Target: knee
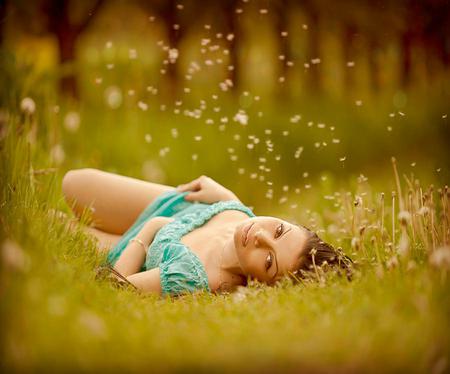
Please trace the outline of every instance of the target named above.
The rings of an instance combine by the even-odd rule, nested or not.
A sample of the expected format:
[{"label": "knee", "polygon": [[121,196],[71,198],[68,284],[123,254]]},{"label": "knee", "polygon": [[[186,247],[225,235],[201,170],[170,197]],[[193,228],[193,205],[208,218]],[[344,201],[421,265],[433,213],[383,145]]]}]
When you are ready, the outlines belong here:
[{"label": "knee", "polygon": [[86,187],[86,183],[89,179],[89,175],[95,172],[95,169],[89,168],[83,168],[79,169],[75,169],[66,172],[62,180],[62,191],[65,197],[69,198],[74,196],[75,192],[78,188]]}]

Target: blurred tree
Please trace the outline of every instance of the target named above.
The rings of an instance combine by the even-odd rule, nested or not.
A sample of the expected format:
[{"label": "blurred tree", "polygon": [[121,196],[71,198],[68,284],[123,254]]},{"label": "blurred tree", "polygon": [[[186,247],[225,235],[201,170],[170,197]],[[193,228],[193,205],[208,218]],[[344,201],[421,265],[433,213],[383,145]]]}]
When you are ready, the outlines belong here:
[{"label": "blurred tree", "polygon": [[6,0],[0,0],[0,46],[4,45],[3,44],[4,34],[4,29],[6,14],[7,5],[6,4]]},{"label": "blurred tree", "polygon": [[64,0],[37,0],[32,2],[24,0],[16,0],[10,3],[18,15],[14,17],[15,27],[18,25],[26,32],[38,35],[49,33],[53,34],[56,38],[59,52],[60,72],[61,74],[60,85],[61,92],[73,99],[79,99],[79,94],[74,65],[76,57],[75,52],[76,43],[81,33],[85,31],[101,6],[104,0],[80,0],[76,1]]},{"label": "blurred tree", "polygon": [[150,1],[146,0],[141,0],[137,3],[148,13],[150,17],[157,17],[163,20],[166,33],[168,46],[166,63],[164,68],[165,70],[166,80],[162,94],[166,99],[175,100],[179,92],[180,82],[179,65],[178,60],[180,44],[185,34],[185,27],[181,23],[178,11],[182,9],[178,6],[185,7],[181,3],[174,0],[154,0]]},{"label": "blurred tree", "polygon": [[239,25],[239,15],[236,14],[236,10],[238,2],[237,0],[224,0],[219,2],[222,6],[223,15],[225,20],[226,40],[228,41],[229,59],[229,66],[227,69],[228,78],[232,81],[233,85],[230,89],[234,92],[237,92],[240,85],[239,78],[240,71],[239,52],[239,44],[241,36],[241,33]]},{"label": "blurred tree", "polygon": [[60,82],[62,92],[74,99],[79,100],[79,92],[75,73],[72,67],[75,60],[75,50],[76,42],[82,32],[84,32],[103,3],[103,0],[97,0],[90,2],[87,12],[75,23],[71,15],[74,10],[69,1],[54,0],[42,1],[42,9],[48,16],[48,27],[50,32],[55,35],[58,45],[60,63],[63,69],[62,76]]},{"label": "blurred tree", "polygon": [[279,76],[282,80],[277,86],[278,88],[277,93],[280,99],[284,100],[288,98],[290,94],[289,85],[290,80],[288,78],[289,69],[288,65],[292,60],[292,54],[290,46],[290,39],[288,31],[289,29],[289,19],[288,15],[291,11],[292,5],[290,0],[279,0],[274,3],[274,10],[276,15],[275,22],[275,30],[277,34],[278,48],[279,52],[277,62],[279,65]]},{"label": "blurred tree", "polygon": [[320,46],[321,42],[319,25],[320,13],[319,7],[316,1],[312,0],[302,2],[303,9],[308,19],[308,49],[306,53],[309,67],[306,69],[307,83],[309,94],[318,95],[322,92],[322,86],[320,68],[320,63],[317,63],[316,59],[320,59]]},{"label": "blurred tree", "polygon": [[448,69],[450,62],[450,2],[446,0],[426,0],[422,7],[421,11],[424,13],[423,36],[423,43],[426,50],[426,61],[428,76],[429,81],[434,81],[439,74],[433,61],[437,60],[443,69]]}]

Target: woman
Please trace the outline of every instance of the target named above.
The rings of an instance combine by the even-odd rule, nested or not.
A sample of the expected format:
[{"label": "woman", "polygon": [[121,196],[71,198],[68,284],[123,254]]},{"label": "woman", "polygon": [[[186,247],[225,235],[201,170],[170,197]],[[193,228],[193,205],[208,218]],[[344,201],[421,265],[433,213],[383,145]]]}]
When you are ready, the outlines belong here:
[{"label": "woman", "polygon": [[272,285],[286,275],[296,274],[300,270],[324,263],[338,264],[348,259],[305,227],[295,225],[275,217],[257,216],[237,198],[235,194],[210,178],[202,176],[177,188],[143,181],[94,169],[78,169],[69,171],[63,178],[63,194],[77,216],[81,215],[84,209],[91,208],[94,227],[87,228],[100,241],[100,249],[108,252],[107,259],[118,277],[130,283],[143,292],[164,295],[177,295],[198,290],[206,290],[212,292],[231,290],[240,285],[246,285],[249,276],[267,284]]}]

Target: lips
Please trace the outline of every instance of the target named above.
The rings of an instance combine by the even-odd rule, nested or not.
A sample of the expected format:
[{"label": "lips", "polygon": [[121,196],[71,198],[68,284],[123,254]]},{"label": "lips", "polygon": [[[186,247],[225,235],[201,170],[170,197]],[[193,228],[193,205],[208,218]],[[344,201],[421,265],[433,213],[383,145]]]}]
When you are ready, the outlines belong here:
[{"label": "lips", "polygon": [[251,228],[252,227],[254,223],[252,223],[245,229],[244,230],[242,237],[242,243],[244,247],[246,246],[248,239],[248,233]]}]

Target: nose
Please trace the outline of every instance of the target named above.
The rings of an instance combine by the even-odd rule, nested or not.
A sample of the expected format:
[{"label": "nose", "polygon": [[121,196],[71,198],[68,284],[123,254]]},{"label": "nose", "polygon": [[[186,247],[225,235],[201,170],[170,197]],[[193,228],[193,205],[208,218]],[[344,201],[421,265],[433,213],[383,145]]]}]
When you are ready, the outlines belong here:
[{"label": "nose", "polygon": [[271,244],[270,238],[266,230],[260,228],[260,229],[257,230],[254,235],[255,236],[255,240],[254,242],[256,247],[260,247]]}]

